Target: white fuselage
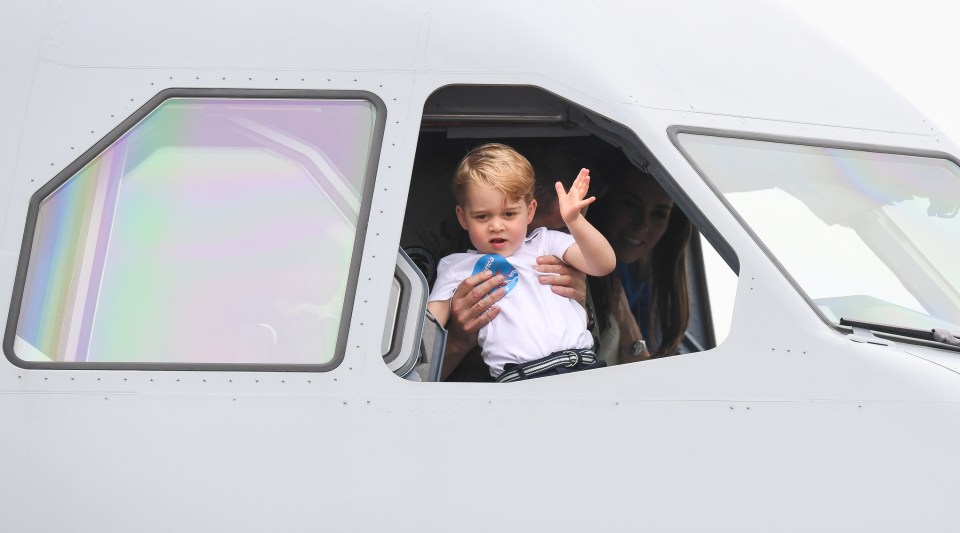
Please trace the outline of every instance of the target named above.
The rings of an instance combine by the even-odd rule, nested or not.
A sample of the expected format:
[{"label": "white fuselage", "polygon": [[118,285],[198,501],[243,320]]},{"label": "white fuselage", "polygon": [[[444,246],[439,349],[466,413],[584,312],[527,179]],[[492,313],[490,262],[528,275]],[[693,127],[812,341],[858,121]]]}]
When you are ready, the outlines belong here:
[{"label": "white fuselage", "polygon": [[[169,88],[365,91],[382,100],[386,116],[364,232],[356,287],[340,363],[328,371],[40,368],[0,359],[0,509],[5,531],[852,531],[955,530],[960,522],[954,500],[960,488],[958,354],[916,344],[859,342],[825,323],[671,141],[668,130],[676,126],[951,154],[960,153],[909,104],[850,59],[776,11],[752,2],[502,2],[306,3],[290,0],[245,4],[172,0],[159,6],[96,0],[89,2],[20,3],[4,42],[4,82],[0,88],[0,294],[13,295],[31,196],[160,91]],[[397,378],[384,363],[381,341],[425,101],[440,88],[456,84],[534,86],[591,111],[637,136],[736,255],[739,267],[727,339],[708,351],[515,384],[417,383]]]}]

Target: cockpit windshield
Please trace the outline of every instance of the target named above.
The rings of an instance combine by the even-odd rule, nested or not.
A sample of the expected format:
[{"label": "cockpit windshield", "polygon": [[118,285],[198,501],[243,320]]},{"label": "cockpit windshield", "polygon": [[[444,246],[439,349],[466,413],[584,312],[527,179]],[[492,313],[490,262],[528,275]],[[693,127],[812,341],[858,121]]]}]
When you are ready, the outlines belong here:
[{"label": "cockpit windshield", "polygon": [[960,333],[960,166],[945,158],[814,146],[679,132],[677,139],[686,155],[721,194],[827,320],[839,325],[841,318],[929,330],[935,327]]}]

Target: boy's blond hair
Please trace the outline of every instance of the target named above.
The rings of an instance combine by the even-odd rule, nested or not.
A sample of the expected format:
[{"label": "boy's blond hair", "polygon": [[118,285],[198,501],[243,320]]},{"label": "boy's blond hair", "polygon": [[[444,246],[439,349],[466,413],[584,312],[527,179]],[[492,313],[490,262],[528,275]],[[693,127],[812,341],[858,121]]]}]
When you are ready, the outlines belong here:
[{"label": "boy's blond hair", "polygon": [[533,199],[535,180],[533,167],[527,159],[511,147],[496,143],[488,143],[475,148],[464,157],[455,173],[453,183],[454,194],[458,203],[463,206],[465,187],[472,182],[500,190],[508,201],[521,200],[528,205]]}]

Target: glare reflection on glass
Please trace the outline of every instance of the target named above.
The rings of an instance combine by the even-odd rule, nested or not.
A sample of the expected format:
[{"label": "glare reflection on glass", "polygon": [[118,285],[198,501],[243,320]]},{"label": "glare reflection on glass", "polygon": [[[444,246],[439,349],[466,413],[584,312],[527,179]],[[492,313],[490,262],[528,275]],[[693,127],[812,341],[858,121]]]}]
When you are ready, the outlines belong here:
[{"label": "glare reflection on glass", "polygon": [[677,136],[683,148],[804,291],[832,321],[847,318],[924,329],[943,327],[960,333],[960,237],[960,168],[948,159],[701,135],[683,133]]}]

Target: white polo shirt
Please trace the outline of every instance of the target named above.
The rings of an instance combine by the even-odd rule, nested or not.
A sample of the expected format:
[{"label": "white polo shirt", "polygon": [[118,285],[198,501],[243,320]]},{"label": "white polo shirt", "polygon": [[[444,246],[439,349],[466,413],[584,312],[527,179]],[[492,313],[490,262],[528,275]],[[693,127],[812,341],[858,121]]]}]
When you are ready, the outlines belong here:
[{"label": "white polo shirt", "polygon": [[[549,255],[560,257],[576,241],[568,234],[539,227],[530,234],[518,250],[506,259],[518,272],[518,281],[497,304],[502,312],[478,332],[483,357],[493,377],[498,377],[507,363],[523,363],[538,359],[560,350],[592,347],[593,339],[587,327],[586,311],[575,300],[554,294],[549,285],[540,285],[539,276],[544,275],[532,269],[538,256]],[[474,249],[464,253],[452,254],[443,258],[438,265],[438,275],[428,301],[448,301],[462,281],[473,274],[477,261],[484,255]]]}]

